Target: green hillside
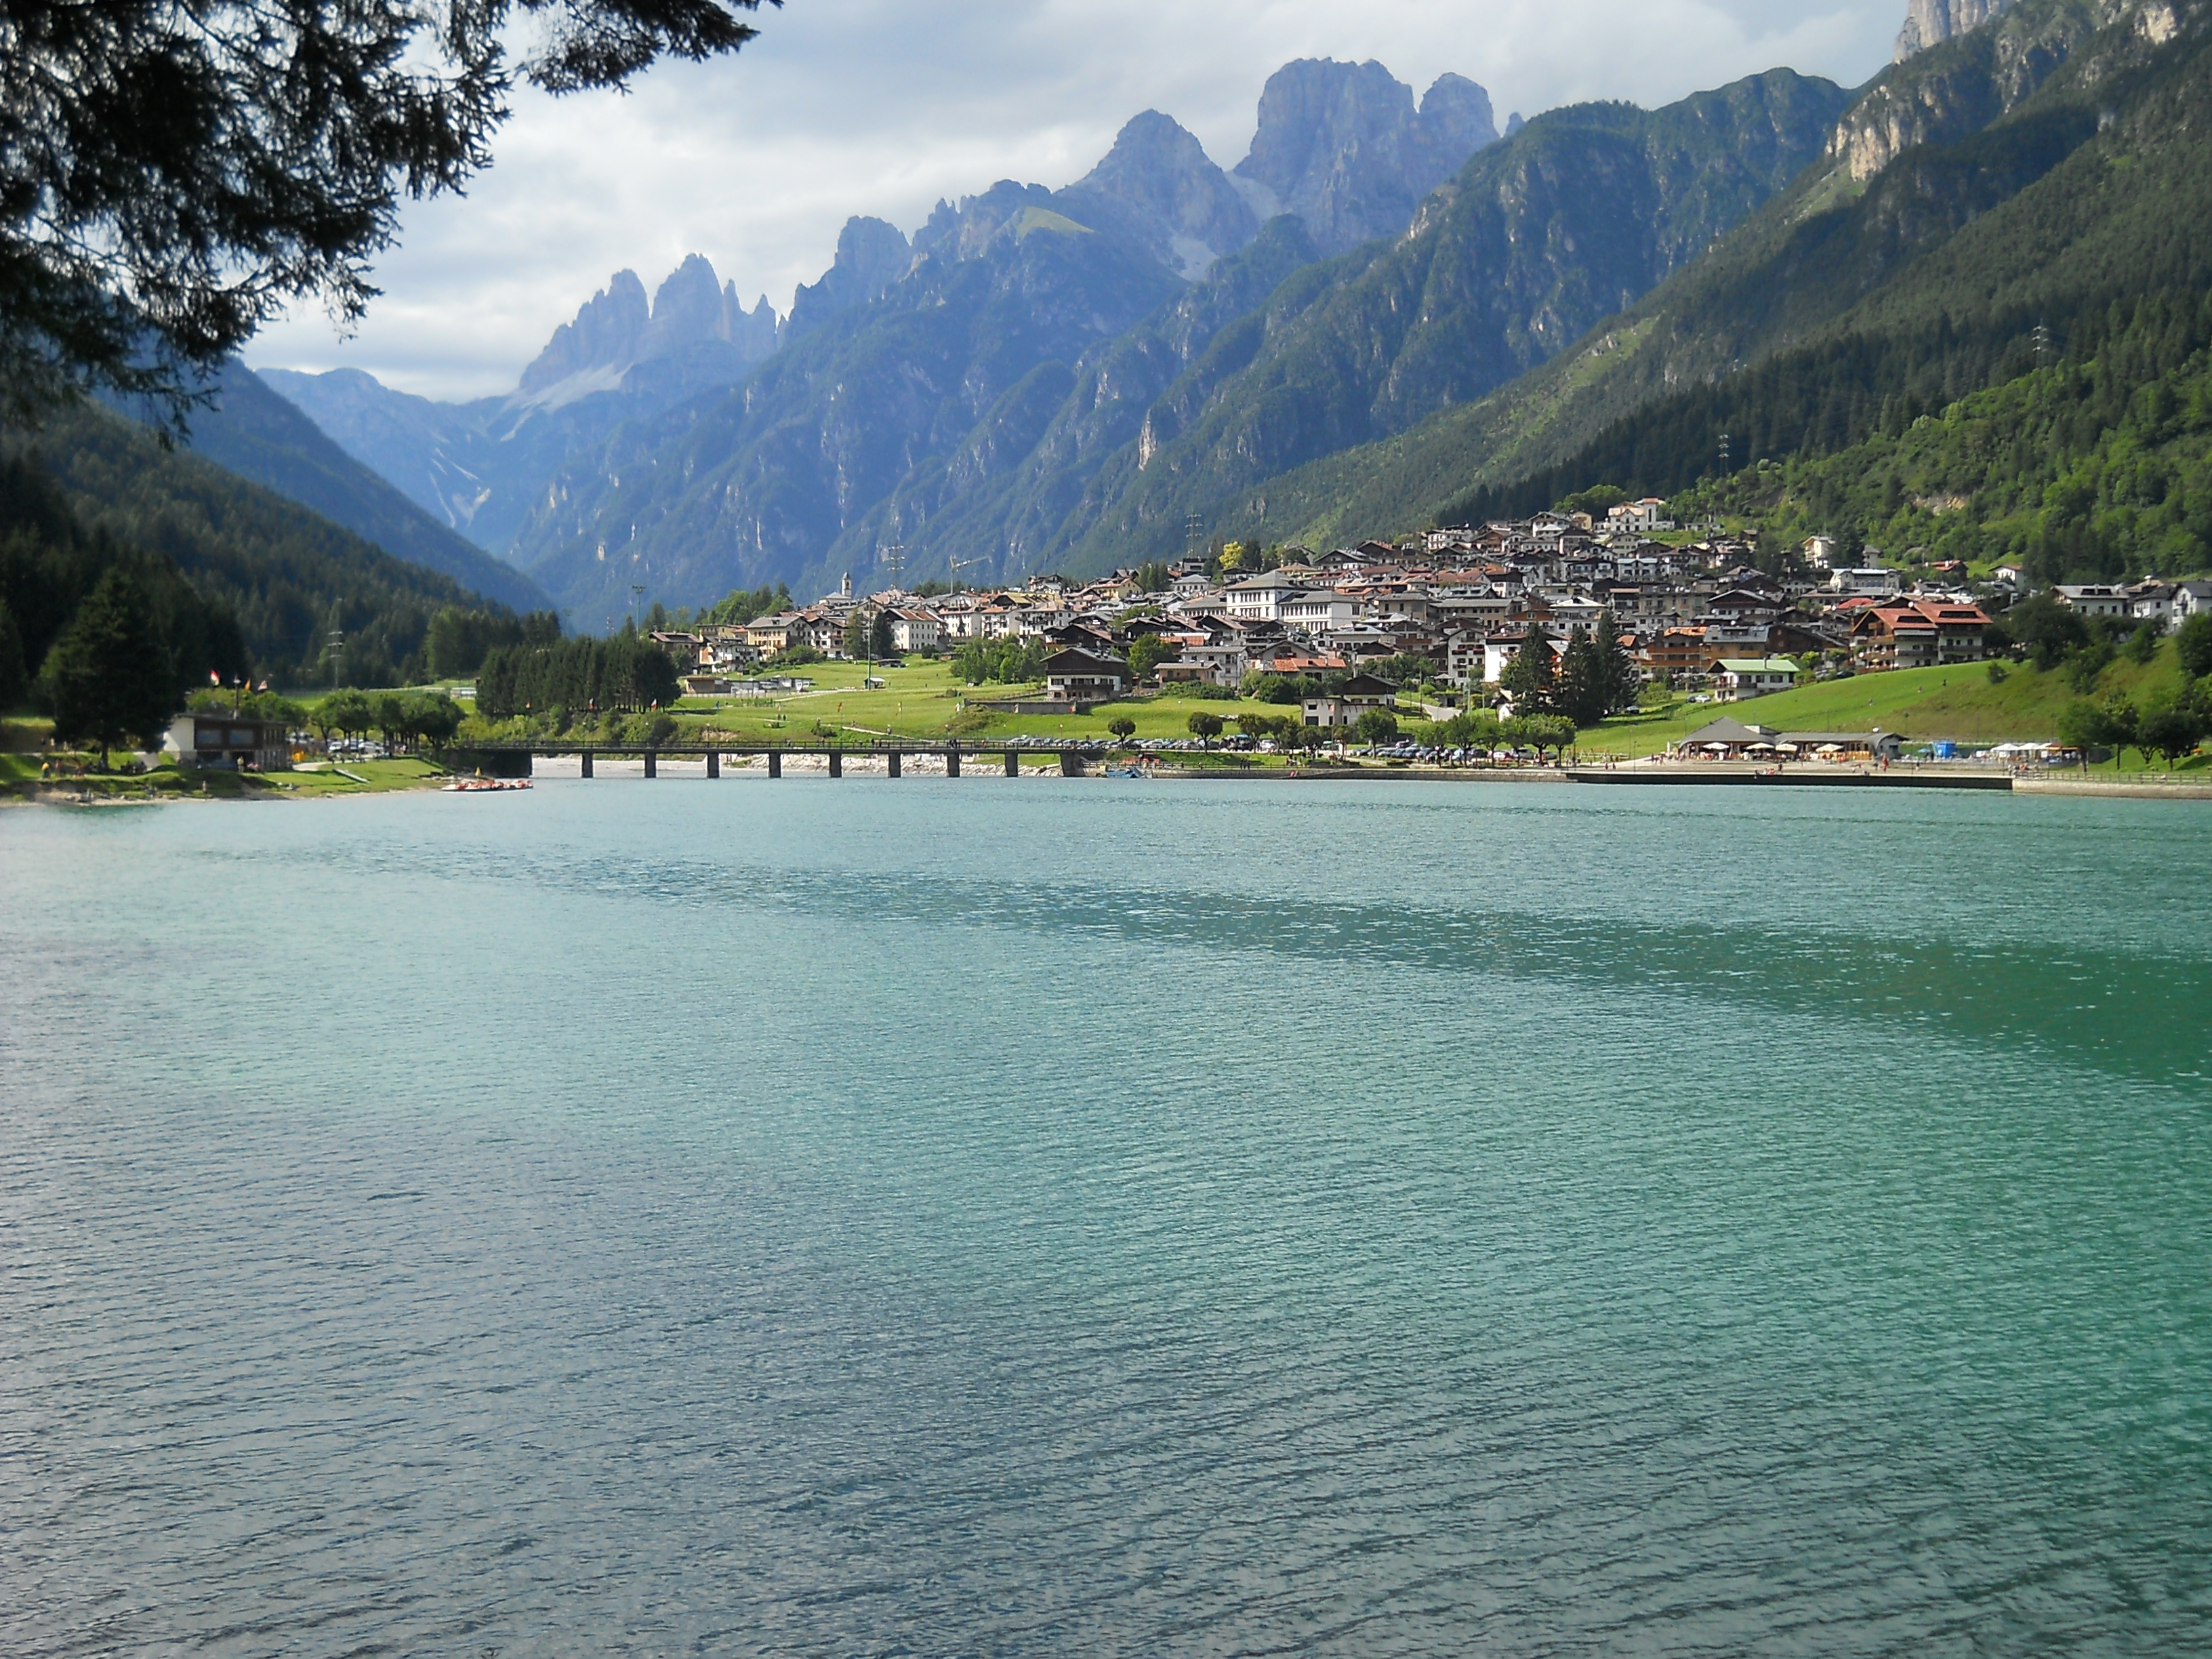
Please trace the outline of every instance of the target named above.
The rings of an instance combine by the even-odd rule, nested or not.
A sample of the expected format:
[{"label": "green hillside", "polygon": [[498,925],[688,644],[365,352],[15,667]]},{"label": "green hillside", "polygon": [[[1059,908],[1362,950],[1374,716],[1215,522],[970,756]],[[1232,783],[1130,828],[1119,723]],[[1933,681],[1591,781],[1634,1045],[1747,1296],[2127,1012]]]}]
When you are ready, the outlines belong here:
[{"label": "green hillside", "polygon": [[[1662,752],[1672,743],[1721,715],[1787,731],[1893,732],[1913,742],[1949,738],[1966,742],[2055,741],[2061,713],[2081,695],[2064,670],[2039,671],[2031,665],[2002,665],[2002,680],[1992,680],[1988,664],[1975,664],[1869,674],[1825,682],[1741,703],[1674,704],[1658,715],[1624,717],[1582,734],[1584,750],[1632,756]],[[2106,666],[2090,690],[2097,699],[2120,695],[2144,708],[2171,702],[2185,686],[2171,641],[2149,665],[2119,659]]]},{"label": "green hillside", "polygon": [[1795,458],[1700,484],[1677,497],[1677,515],[1700,520],[1717,514],[1784,549],[1816,532],[1838,536],[1847,545],[1871,544],[1911,561],[2021,562],[2038,580],[2115,579],[2133,572],[2186,576],[2212,567],[2212,292],[2197,297],[2158,295],[2112,309],[2105,338],[2077,337],[2074,349],[2094,355],[2031,374],[1926,416],[1894,406],[1871,437],[1831,454]]},{"label": "green hillside", "polygon": [[298,501],[397,558],[447,576],[462,586],[520,611],[551,608],[551,599],[532,580],[436,520],[398,489],[341,449],[305,415],[240,363],[232,362],[216,382],[217,403],[193,415],[189,439],[191,450],[231,472]]},{"label": "green hillside", "polygon": [[[285,685],[328,681],[334,667],[327,653],[331,630],[343,630],[343,675],[349,684],[376,686],[418,678],[428,666],[425,647],[436,618],[447,617],[446,635],[479,650],[520,632],[517,618],[446,576],[396,558],[295,501],[241,479],[198,454],[163,447],[145,427],[93,405],[82,405],[55,416],[34,440],[15,440],[6,447],[7,561],[0,571],[0,599],[16,617],[27,669],[34,673],[46,646],[109,563],[130,562],[164,590],[189,594],[175,647],[182,681],[204,684],[209,669],[272,678]],[[446,672],[465,672],[473,663],[436,665]]]},{"label": "green hillside", "polygon": [[[1572,454],[1511,484],[1484,487],[1440,505],[1443,517],[1508,513],[1601,477],[1639,491],[1674,495],[1713,471],[1724,433],[1736,462],[1832,453],[1933,416],[1956,422],[1981,465],[1973,490],[1921,491],[1933,501],[1961,496],[1976,516],[2015,516],[2043,489],[2079,495],[2065,476],[2086,462],[2101,480],[2118,451],[2129,463],[2183,436],[2173,419],[2203,370],[2191,361],[2208,343],[2203,295],[2212,284],[2212,141],[2198,115],[2212,100],[2212,52],[2202,3],[2163,45],[2153,45],[2134,6],[1995,126],[1954,146],[1901,157],[1858,203],[1827,210],[1851,220],[1828,250],[1844,265],[1894,271],[1862,299],[1765,361],[1665,397],[1606,428]],[[2008,551],[2032,553],[2042,574],[2113,573],[2148,551],[2184,568],[2202,559],[2160,526],[2146,547],[2130,520],[2107,514],[2094,534],[2087,502],[2056,501],[2065,526],[2041,536],[2014,525]],[[2186,458],[2167,454],[2114,505],[2157,507],[2187,468]],[[1976,392],[2016,383],[2055,362],[2070,370],[1960,417],[1954,406]],[[2072,9],[2052,0],[2029,0],[2010,15],[2026,24]],[[2137,426],[2114,450],[2100,435],[2132,419]],[[1777,263],[1766,274],[1776,289],[1795,281],[1795,270]],[[1941,465],[1962,477],[1974,471],[1955,453]],[[1991,206],[1984,204],[2022,177],[2029,180]],[[1867,523],[1891,516],[1877,502]]]}]

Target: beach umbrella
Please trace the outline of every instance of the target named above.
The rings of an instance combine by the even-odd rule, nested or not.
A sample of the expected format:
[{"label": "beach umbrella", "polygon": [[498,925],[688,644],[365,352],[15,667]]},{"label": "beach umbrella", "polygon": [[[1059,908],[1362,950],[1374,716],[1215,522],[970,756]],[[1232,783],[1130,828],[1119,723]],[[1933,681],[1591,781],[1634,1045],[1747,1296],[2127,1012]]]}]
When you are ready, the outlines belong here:
[{"label": "beach umbrella", "polygon": [[1839,754],[1843,751],[1840,745],[1831,744],[1820,745],[1816,752],[1825,755],[1830,755]]},{"label": "beach umbrella", "polygon": [[1785,743],[1778,746],[1778,752],[1794,755],[1799,752],[1798,744]]},{"label": "beach umbrella", "polygon": [[1725,744],[1718,742],[1712,742],[1706,744],[1705,748],[1708,752],[1726,753],[1729,746]]}]

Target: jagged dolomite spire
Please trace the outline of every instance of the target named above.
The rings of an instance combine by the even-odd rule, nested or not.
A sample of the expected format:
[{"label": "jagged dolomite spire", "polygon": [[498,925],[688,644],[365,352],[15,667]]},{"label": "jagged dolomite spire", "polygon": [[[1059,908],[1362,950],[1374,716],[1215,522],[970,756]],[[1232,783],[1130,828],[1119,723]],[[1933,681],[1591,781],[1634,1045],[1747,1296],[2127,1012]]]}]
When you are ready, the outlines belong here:
[{"label": "jagged dolomite spire", "polygon": [[1901,63],[1918,52],[1967,32],[2008,9],[2012,0],[1911,0],[1907,18],[1898,40],[1894,59]]}]

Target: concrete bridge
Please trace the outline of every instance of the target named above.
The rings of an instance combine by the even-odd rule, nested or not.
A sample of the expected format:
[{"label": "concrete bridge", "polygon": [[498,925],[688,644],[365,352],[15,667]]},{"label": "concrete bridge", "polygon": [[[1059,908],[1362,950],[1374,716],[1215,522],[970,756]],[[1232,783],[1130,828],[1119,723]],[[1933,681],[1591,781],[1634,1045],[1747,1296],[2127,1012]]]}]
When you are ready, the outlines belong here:
[{"label": "concrete bridge", "polygon": [[785,759],[801,756],[825,759],[830,777],[840,778],[848,760],[866,759],[886,763],[889,777],[900,778],[904,758],[922,756],[942,757],[948,778],[961,777],[963,761],[1000,763],[1006,778],[1018,777],[1024,757],[1055,761],[1062,776],[1080,776],[1108,751],[1103,744],[1086,744],[964,745],[956,740],[890,741],[860,746],[827,743],[725,742],[711,744],[636,745],[600,741],[574,742],[550,740],[479,743],[448,749],[441,757],[449,768],[506,777],[531,776],[536,758],[576,757],[584,779],[593,777],[595,758],[642,759],[646,777],[656,777],[660,759],[704,761],[708,778],[720,778],[724,757],[766,757],[769,777],[781,779]]}]

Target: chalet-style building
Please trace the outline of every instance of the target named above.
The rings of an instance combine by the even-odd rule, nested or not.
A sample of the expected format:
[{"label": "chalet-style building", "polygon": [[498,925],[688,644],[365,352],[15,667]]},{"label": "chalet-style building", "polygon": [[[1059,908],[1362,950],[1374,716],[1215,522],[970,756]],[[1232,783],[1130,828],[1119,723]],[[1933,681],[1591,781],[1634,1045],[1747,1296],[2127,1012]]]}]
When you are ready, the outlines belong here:
[{"label": "chalet-style building", "polygon": [[1929,600],[1913,600],[1869,606],[1856,612],[1851,624],[1853,651],[1863,666],[1870,670],[1903,669],[1979,661],[1985,656],[1990,617],[1976,605]]},{"label": "chalet-style building", "polygon": [[1118,659],[1079,650],[1066,650],[1048,658],[1044,665],[1048,697],[1055,702],[1082,705],[1115,700],[1129,684],[1129,671],[1126,663]]}]

